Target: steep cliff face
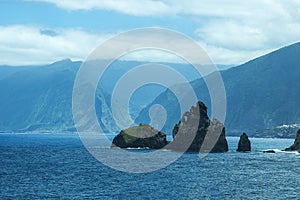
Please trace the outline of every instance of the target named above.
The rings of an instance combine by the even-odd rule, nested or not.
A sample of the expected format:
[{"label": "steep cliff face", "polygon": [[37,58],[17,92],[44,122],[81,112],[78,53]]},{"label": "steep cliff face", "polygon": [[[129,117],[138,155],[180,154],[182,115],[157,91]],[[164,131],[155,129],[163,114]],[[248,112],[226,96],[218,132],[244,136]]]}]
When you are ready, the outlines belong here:
[{"label": "steep cliff face", "polygon": [[[49,64],[38,66],[0,66],[0,132],[51,132],[55,133],[70,132],[76,132],[72,112],[72,97],[74,82],[82,62],[78,61],[74,62],[68,59]],[[135,67],[149,62],[127,61],[117,61],[112,63],[102,75],[97,88],[95,99],[96,114],[100,125],[104,132],[113,132],[120,131],[113,118],[112,113],[111,96],[116,85],[123,75]],[[143,107],[153,101],[166,88],[161,86],[146,84],[134,92],[130,98],[129,107],[130,114],[134,119]],[[186,64],[180,64],[168,63],[167,65],[177,70],[182,74],[190,81],[197,78],[195,71],[189,69]],[[100,60],[98,65],[101,66]]]},{"label": "steep cliff face", "polygon": [[197,102],[196,106],[193,106],[190,111],[185,113],[182,117],[180,121],[174,126],[173,133],[173,141],[170,145],[172,149],[179,151],[184,151],[187,147],[187,151],[198,152],[228,152],[228,146],[227,141],[225,135],[225,129],[223,124],[216,119],[212,121],[208,118],[207,112],[207,108],[203,102]]},{"label": "steep cliff face", "polygon": [[297,133],[296,138],[293,145],[288,148],[285,149],[285,151],[299,151],[300,153],[300,128]]},{"label": "steep cliff face", "polygon": [[[246,131],[250,136],[258,130],[272,129],[283,124],[300,124],[300,108],[296,99],[300,99],[300,83],[299,79],[300,71],[299,63],[300,43],[296,43],[266,55],[258,58],[236,67],[220,72],[223,80],[226,92],[227,109],[225,125],[227,134],[234,136],[240,136],[241,132]],[[165,109],[168,115],[165,126],[162,130],[167,133],[171,132],[175,123],[177,123],[181,116],[178,110],[178,101],[176,97],[170,90],[166,90],[157,97],[153,102],[143,109],[135,123],[149,123],[150,119],[147,114],[152,106],[156,104],[162,105]],[[198,79],[190,83],[196,93],[198,100],[205,102],[209,109],[211,108],[210,101],[210,94],[204,79]],[[289,134],[284,132],[278,136],[277,131],[271,131],[265,134],[257,134],[256,137],[289,137]],[[208,75],[206,79],[213,80],[213,75]]]}]

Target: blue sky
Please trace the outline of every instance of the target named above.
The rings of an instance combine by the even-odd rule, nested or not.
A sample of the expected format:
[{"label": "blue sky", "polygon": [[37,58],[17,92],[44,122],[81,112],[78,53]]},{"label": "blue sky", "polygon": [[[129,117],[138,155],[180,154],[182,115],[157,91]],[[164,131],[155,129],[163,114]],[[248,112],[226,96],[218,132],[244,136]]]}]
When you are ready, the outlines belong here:
[{"label": "blue sky", "polygon": [[102,10],[95,9],[89,10],[66,10],[58,8],[55,4],[51,4],[33,1],[11,0],[6,0],[0,8],[0,13],[1,25],[23,24],[24,25],[38,25],[51,28],[63,27],[64,28],[82,28],[88,31],[114,31],[131,29],[143,27],[156,26],[161,26],[167,28],[180,30],[186,34],[192,34],[196,26],[194,22],[187,17],[181,16],[164,17],[160,16],[134,16],[114,11]]},{"label": "blue sky", "polygon": [[[121,32],[137,28],[150,27],[161,27],[175,30],[187,35],[196,41],[204,48],[215,63],[222,64],[238,64],[300,40],[300,2],[296,0],[286,1],[282,0],[252,1],[228,0],[189,0],[185,1],[175,0],[107,0],[97,1],[89,0],[83,1],[75,0],[71,1],[45,0],[24,1],[20,0],[1,0],[0,5],[0,54],[0,64],[18,65],[50,63],[61,59],[70,58],[74,60],[84,60],[95,47],[107,39]],[[157,60],[165,58],[156,53],[153,57]],[[148,60],[152,52],[147,56],[137,58]]]}]

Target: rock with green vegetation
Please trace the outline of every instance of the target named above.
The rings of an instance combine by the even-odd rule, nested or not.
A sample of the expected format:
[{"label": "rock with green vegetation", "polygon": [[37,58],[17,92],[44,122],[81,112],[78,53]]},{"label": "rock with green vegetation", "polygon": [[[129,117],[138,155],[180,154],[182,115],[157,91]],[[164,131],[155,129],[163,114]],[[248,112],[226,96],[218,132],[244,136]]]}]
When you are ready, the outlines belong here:
[{"label": "rock with green vegetation", "polygon": [[241,152],[250,152],[251,150],[251,143],[249,139],[247,134],[245,133],[243,133],[240,137],[239,144],[238,142],[238,147],[236,151]]},{"label": "rock with green vegetation", "polygon": [[207,108],[203,102],[197,102],[196,106],[192,107],[189,112],[187,112],[183,115],[181,120],[176,124],[173,130],[173,140],[170,144],[170,148],[179,151],[202,152],[228,152],[228,146],[227,141],[225,135],[225,129],[223,124],[216,119],[210,120],[207,114]]},{"label": "rock with green vegetation", "polygon": [[166,134],[161,132],[146,124],[140,124],[139,126],[135,126],[121,131],[118,135],[114,137],[112,144],[112,147],[127,148],[143,148],[158,149],[163,148],[166,144],[167,146],[168,142],[166,139]]},{"label": "rock with green vegetation", "polygon": [[288,148],[285,149],[285,151],[296,151],[300,152],[300,128],[297,133],[296,138],[293,145]]}]

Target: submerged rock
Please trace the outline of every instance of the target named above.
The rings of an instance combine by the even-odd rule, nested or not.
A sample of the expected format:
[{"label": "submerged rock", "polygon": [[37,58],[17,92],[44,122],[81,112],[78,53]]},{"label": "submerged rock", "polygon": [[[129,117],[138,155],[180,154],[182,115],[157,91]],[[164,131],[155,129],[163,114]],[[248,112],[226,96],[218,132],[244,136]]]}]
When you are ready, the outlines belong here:
[{"label": "submerged rock", "polygon": [[242,152],[250,152],[251,150],[251,143],[246,133],[243,133],[240,137],[240,139],[238,145],[238,149],[235,151]]},{"label": "submerged rock", "polygon": [[300,128],[297,133],[296,138],[293,145],[288,148],[285,149],[285,151],[296,151],[300,152]]},{"label": "submerged rock", "polygon": [[166,139],[166,134],[163,133],[146,124],[141,124],[138,126],[132,127],[121,131],[118,135],[114,137],[111,148],[112,147],[129,148],[144,148],[159,149],[163,147],[168,144],[167,140]]},{"label": "submerged rock", "polygon": [[170,144],[170,148],[177,151],[207,152],[228,152],[228,144],[225,135],[225,129],[223,124],[216,119],[212,121],[208,118],[207,112],[207,108],[203,102],[197,102],[196,106],[193,106],[190,111],[185,113],[180,121],[174,127],[172,135],[173,135],[173,140]]},{"label": "submerged rock", "polygon": [[276,153],[275,150],[269,149],[271,150],[264,150],[263,153]]}]

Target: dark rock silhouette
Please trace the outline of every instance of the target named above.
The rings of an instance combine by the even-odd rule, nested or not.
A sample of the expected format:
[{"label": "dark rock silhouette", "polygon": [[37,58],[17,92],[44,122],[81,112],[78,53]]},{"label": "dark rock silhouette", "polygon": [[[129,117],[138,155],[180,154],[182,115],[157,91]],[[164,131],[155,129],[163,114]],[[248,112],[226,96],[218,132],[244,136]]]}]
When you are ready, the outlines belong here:
[{"label": "dark rock silhouette", "polygon": [[273,150],[271,149],[269,150],[264,150],[263,153],[277,153]]},{"label": "dark rock silhouette", "polygon": [[192,107],[189,112],[184,113],[181,119],[175,126],[172,133],[173,137],[173,141],[169,145],[171,149],[178,151],[206,152],[228,152],[228,146],[227,141],[225,137],[225,129],[223,124],[216,119],[210,120],[207,115],[207,108],[203,102],[197,102],[196,106]]},{"label": "dark rock silhouette", "polygon": [[285,149],[285,151],[299,151],[300,153],[300,128],[297,133],[296,138],[293,145],[288,148]]},{"label": "dark rock silhouette", "polygon": [[167,140],[166,139],[166,134],[163,133],[146,124],[141,124],[138,126],[132,127],[121,131],[113,140],[112,145],[111,147],[130,148],[144,148],[159,149],[163,147],[168,144]]},{"label": "dark rock silhouette", "polygon": [[216,119],[210,120],[207,115],[207,108],[203,102],[197,102],[196,106],[192,106],[192,108],[182,116],[181,120],[175,125],[172,133],[173,137],[173,141],[169,143],[166,139],[166,134],[159,131],[146,124],[143,124],[123,130],[113,139],[112,147],[129,148],[147,148],[156,149],[165,148],[177,151],[204,152],[208,153],[211,152],[228,152],[228,144],[225,135],[225,129],[223,124]]},{"label": "dark rock silhouette", "polygon": [[236,151],[241,152],[250,152],[251,150],[251,143],[246,133],[243,133],[240,137],[239,144],[238,142],[238,147]]}]

